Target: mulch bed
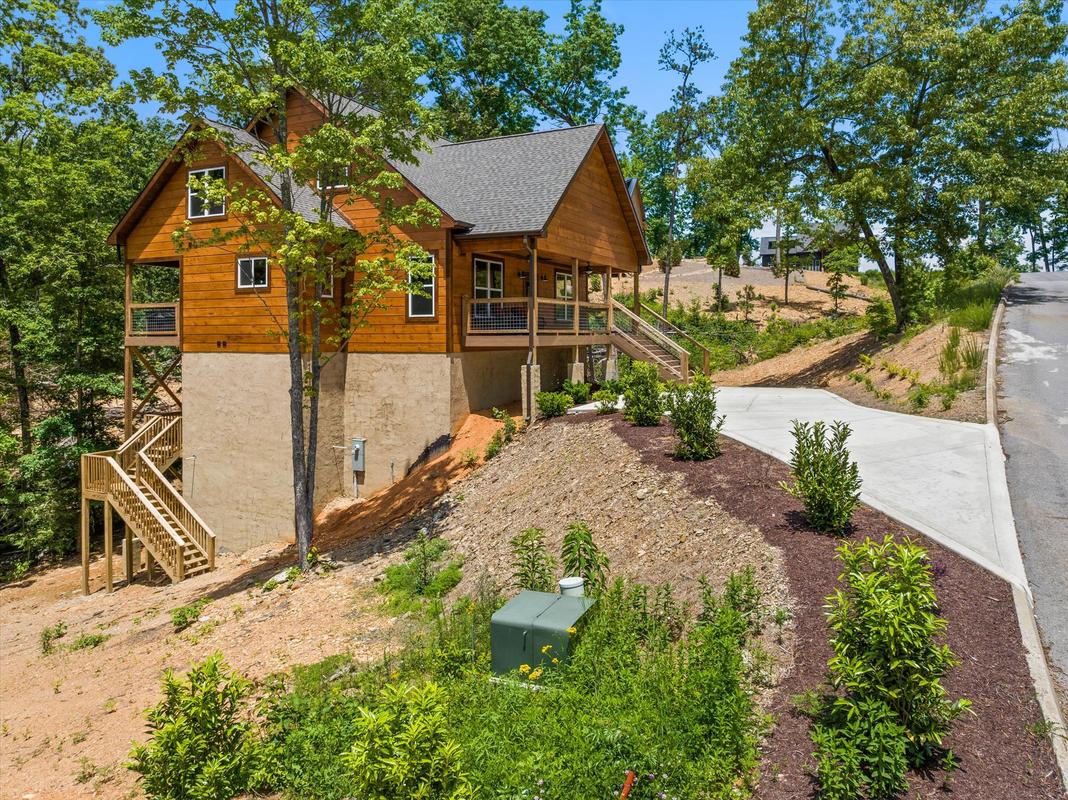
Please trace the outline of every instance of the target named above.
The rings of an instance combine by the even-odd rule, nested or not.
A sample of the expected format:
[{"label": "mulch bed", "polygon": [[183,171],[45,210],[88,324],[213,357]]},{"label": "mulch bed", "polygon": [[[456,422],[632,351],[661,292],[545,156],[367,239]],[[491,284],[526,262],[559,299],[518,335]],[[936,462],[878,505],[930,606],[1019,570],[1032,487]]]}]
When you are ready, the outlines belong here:
[{"label": "mulch bed", "polygon": [[[1041,720],[1021,642],[1010,586],[999,578],[865,505],[857,510],[847,539],[880,538],[887,533],[921,539],[934,564],[941,611],[948,623],[945,641],[963,662],[944,681],[951,698],[970,698],[974,713],[960,716],[947,743],[962,762],[946,788],[943,774],[910,775],[910,797],[956,797],[971,800],[1061,800],[1065,797],[1048,737],[1032,732]],[[612,430],[641,454],[642,460],[665,471],[681,473],[690,491],[697,497],[713,496],[729,513],[758,527],[769,542],[783,550],[791,592],[797,603],[795,611],[796,639],[795,666],[779,688],[769,710],[776,723],[763,748],[762,779],[754,796],[767,800],[815,797],[808,718],[796,711],[789,698],[808,689],[820,690],[830,652],[822,605],[837,583],[836,538],[814,532],[803,520],[801,504],[778,487],[778,481],[789,479],[789,467],[773,458],[725,437],[722,455],[709,462],[682,462],[673,457],[674,439],[670,427],[637,428],[618,420]]]}]

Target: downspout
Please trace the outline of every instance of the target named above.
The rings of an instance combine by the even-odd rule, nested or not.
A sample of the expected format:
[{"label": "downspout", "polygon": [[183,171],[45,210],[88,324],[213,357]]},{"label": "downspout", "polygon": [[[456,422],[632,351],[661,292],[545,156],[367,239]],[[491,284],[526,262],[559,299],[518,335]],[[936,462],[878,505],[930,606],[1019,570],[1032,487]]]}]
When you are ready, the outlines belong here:
[{"label": "downspout", "polygon": [[537,255],[536,244],[532,246],[530,236],[524,236],[523,241],[528,253],[528,311],[527,315],[528,341],[528,352],[526,364],[526,403],[528,422],[533,421],[534,413],[532,379],[534,366],[536,362],[536,338],[534,320],[537,312],[536,303],[537,277]]}]

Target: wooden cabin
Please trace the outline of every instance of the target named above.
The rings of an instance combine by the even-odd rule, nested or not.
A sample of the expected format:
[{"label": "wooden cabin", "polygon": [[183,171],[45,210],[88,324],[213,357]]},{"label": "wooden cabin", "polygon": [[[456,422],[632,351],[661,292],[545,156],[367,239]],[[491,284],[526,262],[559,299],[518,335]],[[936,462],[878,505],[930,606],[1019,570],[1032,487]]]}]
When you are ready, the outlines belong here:
[{"label": "wooden cabin", "polygon": [[[434,274],[424,296],[396,292],[353,337],[343,358],[333,358],[323,377],[316,500],[319,507],[336,497],[368,494],[389,486],[448,439],[469,412],[521,401],[529,415],[534,391],[587,377],[587,348],[594,347],[611,373],[616,349],[656,362],[666,376],[686,379],[686,350],[609,296],[612,275],[633,274],[637,305],[637,275],[650,261],[636,182],[625,179],[604,126],[589,125],[474,141],[437,143],[414,163],[394,163],[411,198],[424,197],[441,210],[441,224],[409,234],[433,256]],[[98,499],[114,510],[173,580],[211,566],[216,545],[235,550],[294,536],[286,342],[271,332],[285,315],[285,282],[268,255],[210,246],[176,253],[171,234],[184,224],[224,229],[237,225],[224,206],[204,202],[189,185],[190,176],[207,171],[230,182],[253,181],[274,192],[270,178],[239,153],[268,133],[254,122],[243,130],[207,121],[232,143],[228,150],[206,144],[193,164],[173,156],[165,161],[110,236],[126,260],[126,442],[119,452],[87,456],[83,469],[83,505]],[[141,425],[137,417],[149,398],[134,397],[133,371],[148,366],[153,383],[180,407],[180,417]],[[152,267],[177,270],[176,296],[137,303],[138,271]],[[293,137],[314,129],[324,119],[322,105],[298,90],[289,94],[288,122]],[[181,366],[180,398],[142,353],[146,347],[176,347]],[[370,203],[337,203],[336,224],[358,229],[374,218]],[[312,186],[296,201],[315,213],[319,201]],[[353,440],[363,440],[363,469],[352,470]],[[181,460],[181,493],[163,474]]]}]

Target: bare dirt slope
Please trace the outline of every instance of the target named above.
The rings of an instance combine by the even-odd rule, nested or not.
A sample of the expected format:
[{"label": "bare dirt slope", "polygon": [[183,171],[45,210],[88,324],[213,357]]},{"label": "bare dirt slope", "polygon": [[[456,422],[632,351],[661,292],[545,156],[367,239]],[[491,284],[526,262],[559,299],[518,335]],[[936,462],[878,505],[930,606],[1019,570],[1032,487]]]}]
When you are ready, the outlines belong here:
[{"label": "bare dirt slope", "polygon": [[[82,597],[77,565],[44,571],[0,590],[3,667],[0,674],[0,798],[126,797],[137,794],[135,780],[123,766],[132,741],[143,737],[143,709],[159,701],[159,683],[165,669],[182,670],[218,649],[236,669],[255,679],[344,651],[368,662],[403,643],[410,620],[389,617],[373,587],[387,564],[398,559],[414,532],[424,526],[449,539],[466,560],[460,592],[477,591],[484,582],[509,583],[508,539],[528,526],[543,526],[556,552],[567,523],[586,520],[611,559],[612,573],[656,584],[668,580],[688,599],[697,600],[702,573],[718,584],[731,572],[751,564],[770,604],[789,607],[783,559],[753,525],[740,522],[715,501],[687,490],[681,477],[662,473],[613,434],[609,421],[588,419],[537,426],[474,475],[459,463],[464,449],[481,449],[493,426],[480,423],[482,434],[458,440],[451,451],[403,481],[392,493],[333,509],[323,519],[318,547],[334,559],[337,570],[265,591],[262,585],[294,559],[284,544],[220,558],[218,570],[174,586],[125,585],[109,596],[99,589],[102,561],[93,563],[93,595]],[[202,597],[213,598],[197,622],[184,632],[175,632],[169,612]],[[51,654],[41,653],[41,630],[59,623],[68,627]],[[775,642],[779,673],[789,667],[792,637],[789,625],[782,643]],[[86,632],[109,637],[95,648],[72,650],[69,645]]]},{"label": "bare dirt slope", "polygon": [[[723,293],[736,305],[738,292],[747,284],[752,285],[758,296],[748,318],[758,322],[766,321],[772,314],[794,321],[806,321],[824,317],[833,309],[833,301],[825,291],[827,280],[827,273],[808,271],[793,274],[789,291],[789,305],[785,304],[784,281],[774,276],[770,269],[742,267],[738,279],[723,275]],[[669,306],[679,303],[688,306],[696,299],[705,309],[711,309],[718,272],[701,259],[686,259],[672,271],[669,290]],[[664,276],[660,270],[652,269],[642,273],[639,278],[639,288],[643,291],[663,288]],[[877,290],[864,287],[854,276],[844,276],[848,293],[873,298],[879,294]],[[839,310],[847,314],[863,314],[869,302],[855,297],[846,297]],[[633,290],[630,278],[619,278],[613,288],[614,292],[629,292]],[[736,308],[726,313],[729,319],[741,319],[744,313]]]},{"label": "bare dirt slope", "polygon": [[[985,422],[985,365],[981,370],[976,388],[959,394],[949,409],[943,409],[938,398],[933,396],[926,407],[917,407],[908,399],[913,383],[911,378],[896,377],[886,367],[915,371],[922,383],[932,383],[940,380],[939,355],[949,335],[949,326],[937,324],[899,342],[881,342],[869,333],[860,332],[798,348],[771,359],[717,373],[714,378],[717,383],[728,386],[788,386],[826,388],[855,403],[880,409],[974,422]],[[985,348],[988,336],[982,333],[963,333],[964,339],[971,338]],[[866,376],[873,382],[871,388],[851,377],[851,373]],[[866,367],[861,356],[869,357],[873,363]]]}]

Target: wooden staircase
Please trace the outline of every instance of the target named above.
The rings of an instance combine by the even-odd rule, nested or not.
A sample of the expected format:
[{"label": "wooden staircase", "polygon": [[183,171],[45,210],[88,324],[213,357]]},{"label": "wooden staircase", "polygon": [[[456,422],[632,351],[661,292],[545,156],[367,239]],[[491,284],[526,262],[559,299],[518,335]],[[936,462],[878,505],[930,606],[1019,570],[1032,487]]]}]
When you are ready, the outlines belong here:
[{"label": "wooden staircase", "polygon": [[167,470],[182,456],[182,417],[155,416],[151,418],[116,450],[85,454],[81,458],[83,590],[88,591],[88,501],[101,499],[105,504],[106,579],[108,591],[112,589],[111,563],[112,559],[111,510],[115,510],[125,523],[126,537],[124,548],[126,578],[131,581],[134,569],[132,550],[133,539],[138,540],[145,550],[149,572],[157,563],[174,583],[215,568],[215,535],[193,510],[166,475]]},{"label": "wooden staircase", "polygon": [[650,323],[619,302],[613,299],[613,308],[611,338],[613,344],[632,358],[648,362],[656,366],[662,380],[688,382],[691,375],[691,352],[679,341],[687,341],[704,353],[703,368],[706,374],[708,370],[708,351],[685,333],[657,315],[653,315],[656,324]]}]

